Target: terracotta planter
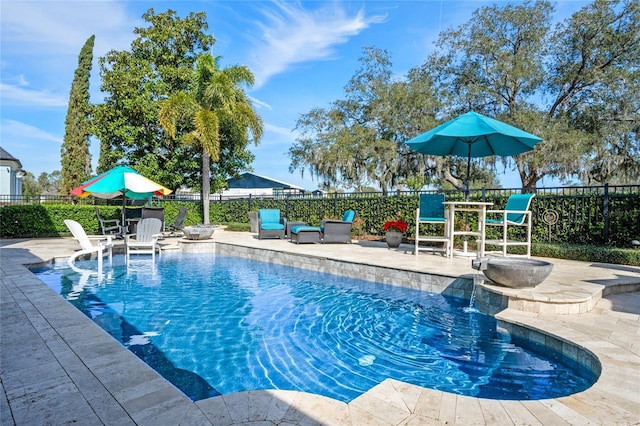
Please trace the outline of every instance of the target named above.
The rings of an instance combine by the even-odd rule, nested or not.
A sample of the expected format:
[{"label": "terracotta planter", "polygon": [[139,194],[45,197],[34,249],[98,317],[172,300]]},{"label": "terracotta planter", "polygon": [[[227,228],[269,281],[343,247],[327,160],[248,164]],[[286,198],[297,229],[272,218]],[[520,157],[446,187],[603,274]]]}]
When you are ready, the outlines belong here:
[{"label": "terracotta planter", "polygon": [[398,248],[402,241],[404,234],[400,232],[396,231],[387,231],[385,234],[385,239],[389,248]]}]

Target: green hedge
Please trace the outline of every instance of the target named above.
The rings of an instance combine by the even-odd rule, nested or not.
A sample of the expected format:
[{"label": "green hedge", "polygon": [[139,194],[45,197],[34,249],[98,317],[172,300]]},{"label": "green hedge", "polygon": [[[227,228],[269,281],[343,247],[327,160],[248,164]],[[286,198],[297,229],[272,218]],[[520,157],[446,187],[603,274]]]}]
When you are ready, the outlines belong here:
[{"label": "green hedge", "polygon": [[[31,205],[5,206],[0,209],[0,237],[50,237],[68,235],[68,230],[64,224],[64,219],[71,218],[81,223],[88,233],[99,233],[99,224],[95,215],[94,206],[53,204]],[[104,206],[101,211],[105,218],[110,218],[116,209]]]},{"label": "green hedge", "polygon": [[[71,235],[64,223],[64,219],[72,219],[80,223],[88,234],[97,234],[101,232],[95,213],[95,206],[89,205],[44,204],[40,205],[16,205],[0,207],[0,238],[9,238],[53,237]],[[165,222],[168,226],[175,221],[180,207],[187,207],[188,213],[184,224],[189,225],[201,223],[201,209],[199,203],[187,202],[174,202],[165,204]],[[100,206],[99,211],[103,219],[121,219],[122,208],[113,206]]]},{"label": "green hedge", "polygon": [[[290,200],[285,204],[280,200],[255,200],[251,203],[252,209],[267,208],[280,208],[290,220],[302,220],[318,226],[324,217],[340,217],[343,211],[351,208],[358,211],[357,224],[354,234],[381,235],[383,222],[400,212],[411,226],[407,236],[412,238],[417,197],[387,197],[355,198],[307,200]],[[34,205],[0,206],[0,237],[7,238],[55,237],[70,235],[63,221],[68,218],[78,221],[88,233],[96,234],[100,232],[93,205],[44,204]],[[546,228],[534,219],[534,242],[532,246],[532,254],[537,256],[595,262],[640,266],[640,250],[628,249],[602,245],[597,236],[585,237],[592,244],[572,244],[544,241],[548,236],[541,232]],[[215,202],[211,204],[211,223],[228,223],[228,230],[249,231],[248,206],[247,201],[241,200],[234,202]],[[200,204],[195,202],[169,202],[163,204],[165,208],[165,220],[167,224],[173,223],[181,206],[188,209],[186,225],[194,225],[202,222]],[[121,218],[121,207],[111,206],[99,206],[100,214],[105,218]],[[471,225],[475,227],[475,215],[469,215]],[[498,209],[506,199],[494,201]],[[592,227],[591,232],[598,234],[600,229]],[[534,217],[540,213],[534,204]]]},{"label": "green hedge", "polygon": [[585,245],[555,244],[534,243],[532,246],[532,255],[536,256],[553,258],[566,259],[588,262],[605,263],[624,265],[640,266],[640,249],[624,249],[612,247]]},{"label": "green hedge", "polygon": [[[560,194],[538,194],[532,202],[533,229],[532,242],[600,246],[629,247],[631,240],[640,240],[640,197],[636,194],[619,194],[613,193],[609,195],[608,212],[609,235],[604,235],[605,223],[604,199],[602,194],[581,194],[568,196]],[[352,209],[358,212],[355,226],[357,235],[382,235],[384,221],[401,215],[409,224],[408,237],[415,233],[415,212],[418,205],[418,193],[403,193],[386,196],[376,193],[362,193],[330,197],[298,197],[275,199],[244,199],[223,201],[213,200],[210,205],[210,223],[249,223],[247,212],[265,208],[279,208],[287,219],[303,221],[316,226],[325,218],[340,218],[345,210]],[[58,236],[67,232],[62,221],[66,218],[72,218],[80,222],[88,232],[98,232],[98,224],[95,218],[93,205],[44,204],[38,205],[0,206],[0,237]],[[201,203],[197,201],[164,201],[160,202],[165,208],[166,223],[171,224],[181,206],[188,209],[187,225],[202,223],[202,212]],[[489,194],[485,200],[493,203],[492,209],[504,208],[509,193]],[[120,218],[121,206],[100,205],[101,215],[107,218]],[[555,212],[558,216],[557,222],[550,225],[544,220],[549,212]],[[458,192],[446,194],[447,200],[461,200],[464,195]],[[477,225],[477,215],[469,214],[467,223],[474,229]],[[488,227],[487,232],[489,238],[499,231],[496,227]],[[464,218],[457,218],[455,226],[459,228],[464,225]],[[519,228],[511,227],[510,232],[517,233]]]}]

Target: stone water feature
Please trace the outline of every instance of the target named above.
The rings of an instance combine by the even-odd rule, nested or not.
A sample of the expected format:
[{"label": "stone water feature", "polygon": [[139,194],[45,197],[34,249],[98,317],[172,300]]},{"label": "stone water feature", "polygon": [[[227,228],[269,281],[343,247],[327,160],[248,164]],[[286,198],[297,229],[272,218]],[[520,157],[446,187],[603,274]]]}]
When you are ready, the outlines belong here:
[{"label": "stone water feature", "polygon": [[540,260],[524,258],[504,257],[486,258],[472,261],[472,268],[482,271],[484,275],[496,285],[511,288],[520,288],[535,287],[546,279],[554,268],[552,263]]},{"label": "stone water feature", "polygon": [[191,226],[183,228],[184,237],[189,240],[205,240],[211,238],[216,229],[222,229],[226,227],[215,225],[198,225],[196,226]]}]

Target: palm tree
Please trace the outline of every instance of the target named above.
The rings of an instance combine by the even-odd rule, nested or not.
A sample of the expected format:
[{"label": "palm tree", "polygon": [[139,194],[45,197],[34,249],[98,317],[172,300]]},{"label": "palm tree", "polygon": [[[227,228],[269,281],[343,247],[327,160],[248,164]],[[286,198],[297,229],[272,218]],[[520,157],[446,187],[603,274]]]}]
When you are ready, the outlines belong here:
[{"label": "palm tree", "polygon": [[235,141],[241,140],[245,146],[251,135],[256,145],[262,136],[263,128],[262,119],[254,110],[241,85],[245,84],[250,88],[254,83],[254,76],[246,66],[235,66],[219,70],[218,63],[219,57],[214,58],[211,54],[203,54],[198,57],[194,74],[194,90],[174,94],[162,103],[159,118],[160,124],[171,137],[175,140],[179,125],[187,129],[179,138],[181,143],[197,146],[202,149],[202,192],[204,224],[209,224],[210,162],[218,162],[221,149],[221,135],[223,134]]}]

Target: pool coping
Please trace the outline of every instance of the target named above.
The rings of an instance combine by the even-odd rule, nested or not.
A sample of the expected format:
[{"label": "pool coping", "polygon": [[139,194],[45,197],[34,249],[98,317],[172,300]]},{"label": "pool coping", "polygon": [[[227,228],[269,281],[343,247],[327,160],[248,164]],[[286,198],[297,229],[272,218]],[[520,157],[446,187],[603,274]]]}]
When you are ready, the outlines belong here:
[{"label": "pool coping", "polygon": [[[99,423],[142,424],[235,424],[265,421],[298,424],[423,424],[518,423],[522,421],[536,424],[637,423],[640,406],[638,382],[640,367],[637,342],[639,317],[638,312],[631,313],[611,311],[564,315],[519,311],[510,307],[495,316],[500,320],[577,344],[596,354],[602,365],[602,375],[595,385],[583,392],[558,399],[535,401],[499,401],[460,396],[423,388],[388,379],[348,404],[313,395],[289,391],[254,391],[212,398],[194,403],[67,302],[57,296],[24,267],[24,263],[37,263],[30,251],[39,252],[26,241],[26,253],[2,253],[2,336],[3,344],[1,372],[3,395],[0,410],[10,410],[17,425],[35,419],[61,422],[69,416],[85,415]],[[215,237],[222,243],[287,252],[295,250],[335,261],[346,257],[342,247],[333,248],[338,254],[330,255],[332,249],[319,246],[294,249],[285,242],[246,240],[240,245],[238,235],[222,232]],[[620,326],[622,336],[602,338],[602,322]],[[577,316],[589,323],[594,335],[585,332],[583,323],[574,324],[570,319]],[[385,258],[395,256],[403,262],[408,254],[400,252],[384,252]],[[369,257],[383,249],[376,247],[362,247]],[[46,366],[45,381],[34,372]],[[117,371],[128,365],[132,373],[124,376]],[[88,334],[93,338],[91,346],[81,343]],[[46,375],[52,375],[63,383],[54,385]],[[74,414],[65,409],[73,400]],[[31,336],[25,349],[24,336]],[[56,250],[69,251],[58,244]],[[60,392],[61,385],[67,392]]]}]

